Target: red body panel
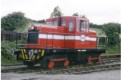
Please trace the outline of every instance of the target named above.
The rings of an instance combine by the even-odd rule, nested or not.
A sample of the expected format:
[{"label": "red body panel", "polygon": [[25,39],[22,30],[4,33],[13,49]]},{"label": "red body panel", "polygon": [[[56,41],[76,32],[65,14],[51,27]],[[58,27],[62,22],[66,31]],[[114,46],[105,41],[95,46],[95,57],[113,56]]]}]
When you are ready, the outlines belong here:
[{"label": "red body panel", "polygon": [[[81,18],[73,17],[62,17],[61,20],[65,20],[67,24],[64,26],[60,26],[46,25],[36,26],[36,30],[39,30],[38,41],[38,43],[36,44],[27,44],[26,47],[29,48],[73,48],[77,49],[75,48],[83,49],[92,48],[96,48],[97,43],[96,40],[97,42],[96,37],[96,32],[92,31],[89,30],[89,21],[87,19],[83,18],[79,19]],[[86,29],[81,31],[77,31],[76,21],[78,21],[79,20],[83,20],[88,22]],[[69,31],[68,22],[70,20],[74,20],[74,31]],[[57,20],[57,18],[50,18],[52,19],[47,19],[46,22],[53,21],[53,20]]]}]

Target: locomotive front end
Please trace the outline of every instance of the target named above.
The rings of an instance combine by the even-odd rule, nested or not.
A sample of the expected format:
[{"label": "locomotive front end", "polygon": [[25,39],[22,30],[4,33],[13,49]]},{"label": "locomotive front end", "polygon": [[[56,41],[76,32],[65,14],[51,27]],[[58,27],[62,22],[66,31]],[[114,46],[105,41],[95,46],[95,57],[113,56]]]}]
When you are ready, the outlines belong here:
[{"label": "locomotive front end", "polygon": [[30,27],[29,28],[28,33],[26,35],[26,43],[24,44],[19,45],[18,48],[14,51],[14,55],[15,53],[18,61],[19,60],[23,61],[24,64],[29,66],[29,67],[34,65],[35,64],[40,61],[40,59],[44,56],[45,50],[40,48],[41,45],[39,45],[39,39],[38,41],[39,34],[39,30],[36,26],[32,26]]}]

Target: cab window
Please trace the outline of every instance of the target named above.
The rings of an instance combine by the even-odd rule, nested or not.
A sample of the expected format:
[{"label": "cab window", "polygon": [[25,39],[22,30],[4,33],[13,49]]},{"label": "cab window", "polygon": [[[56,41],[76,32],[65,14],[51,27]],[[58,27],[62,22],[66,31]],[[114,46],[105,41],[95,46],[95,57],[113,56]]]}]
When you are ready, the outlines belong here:
[{"label": "cab window", "polygon": [[66,20],[62,20],[62,26],[66,26]]},{"label": "cab window", "polygon": [[80,21],[80,31],[83,31],[85,28],[85,21]]},{"label": "cab window", "polygon": [[69,23],[69,31],[74,31],[74,20],[70,20]]},{"label": "cab window", "polygon": [[53,23],[54,26],[57,26],[58,24],[57,20],[56,22],[55,20]]},{"label": "cab window", "polygon": [[46,22],[47,25],[49,25],[49,22]]},{"label": "cab window", "polygon": [[81,19],[80,24],[80,31],[87,31],[87,22],[86,21],[82,21]]},{"label": "cab window", "polygon": [[52,25],[53,23],[49,21],[48,23],[47,21],[47,25]]}]

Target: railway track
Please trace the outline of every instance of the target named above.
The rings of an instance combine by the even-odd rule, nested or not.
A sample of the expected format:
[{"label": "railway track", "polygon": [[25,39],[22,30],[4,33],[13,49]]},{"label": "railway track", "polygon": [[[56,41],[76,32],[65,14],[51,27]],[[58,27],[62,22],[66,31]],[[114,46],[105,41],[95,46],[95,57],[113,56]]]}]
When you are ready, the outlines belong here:
[{"label": "railway track", "polygon": [[33,72],[41,74],[81,74],[93,72],[102,71],[116,69],[120,69],[121,62],[120,61],[120,57],[112,57],[114,58],[110,57],[112,58],[108,57],[102,57],[100,63],[95,64],[91,64],[83,65],[84,64],[80,65],[71,65],[68,67],[55,67],[55,68],[51,70],[49,69],[45,69],[38,65],[37,65],[33,68],[29,68],[24,65],[7,66],[2,66],[1,68],[1,72],[5,72],[3,73],[10,72],[25,73],[29,73]]},{"label": "railway track", "polygon": [[103,64],[97,65],[88,65],[84,66],[80,65],[73,67],[75,66],[71,67],[63,68],[59,68],[51,69],[53,70],[39,68],[37,67],[33,69],[23,68],[11,70],[6,70],[1,72],[9,72],[24,73],[32,73],[32,72],[40,74],[82,74],[94,72],[105,71],[107,70],[120,69],[120,67],[121,63],[111,63],[109,64],[101,65]]},{"label": "railway track", "polygon": [[99,65],[93,66],[95,65],[91,66],[79,67],[74,68],[70,68],[57,70],[45,71],[39,72],[37,73],[44,74],[81,74],[95,72],[100,71],[111,70],[115,69],[119,69],[120,67],[119,68],[120,64],[118,63],[116,64],[111,64],[103,65]]}]

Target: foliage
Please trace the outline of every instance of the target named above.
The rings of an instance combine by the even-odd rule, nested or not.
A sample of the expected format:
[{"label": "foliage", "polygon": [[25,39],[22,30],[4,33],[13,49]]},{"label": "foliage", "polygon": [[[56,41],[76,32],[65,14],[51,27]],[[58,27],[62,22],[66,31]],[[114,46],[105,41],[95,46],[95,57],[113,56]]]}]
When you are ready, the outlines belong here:
[{"label": "foliage", "polygon": [[34,24],[39,23],[45,24],[43,23],[45,23],[45,19],[39,20],[35,20],[29,19],[27,20],[31,23],[36,23]]},{"label": "foliage", "polygon": [[106,37],[104,30],[103,32],[101,28],[96,28],[90,27],[90,30],[92,30],[96,31],[98,37],[99,36],[105,36]]},{"label": "foliage", "polygon": [[79,17],[79,14],[77,12],[72,15],[72,16],[76,16]]},{"label": "foliage", "polygon": [[23,28],[27,25],[28,21],[26,18],[25,16],[24,18],[24,13],[18,12],[14,12],[10,14],[9,14],[6,16],[2,17],[1,22],[1,28],[4,30],[9,31],[13,31],[17,29]]},{"label": "foliage", "polygon": [[97,28],[102,29],[102,26],[104,25],[99,25],[91,23],[90,22],[90,27],[93,28]]},{"label": "foliage", "polygon": [[2,41],[1,45],[2,43],[1,48],[1,55],[8,58],[9,59],[11,59],[10,55],[11,57],[12,53],[11,55],[11,49],[16,47],[15,42],[3,41]]},{"label": "foliage", "polygon": [[51,14],[50,18],[51,16],[51,18],[59,16],[62,16],[63,15],[59,7],[57,6],[56,6]]},{"label": "foliage", "polygon": [[11,49],[16,47],[15,44],[15,42],[3,41],[1,43],[1,61],[2,65],[6,65],[7,63],[7,65],[13,63],[17,63],[15,57],[16,56],[12,54]]},{"label": "foliage", "polygon": [[121,25],[117,23],[107,23],[109,24],[104,24],[103,26],[103,30],[108,38],[108,46],[114,46],[114,45],[119,43],[120,42],[119,37],[120,31],[120,27]]},{"label": "foliage", "polygon": [[45,22],[44,18],[43,20],[39,20],[36,22],[41,23],[45,23]]}]

